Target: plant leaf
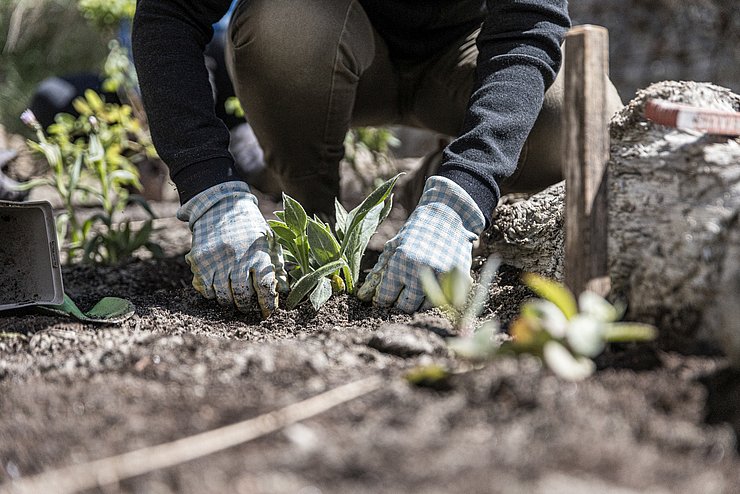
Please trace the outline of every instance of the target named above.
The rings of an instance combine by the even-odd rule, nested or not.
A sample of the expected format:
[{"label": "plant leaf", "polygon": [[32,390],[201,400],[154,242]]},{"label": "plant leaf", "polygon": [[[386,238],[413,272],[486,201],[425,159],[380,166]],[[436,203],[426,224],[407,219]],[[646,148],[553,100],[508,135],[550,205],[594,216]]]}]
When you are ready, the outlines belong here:
[{"label": "plant leaf", "polygon": [[595,364],[589,359],[585,357],[574,357],[569,350],[557,341],[551,340],[544,344],[543,351],[543,357],[548,367],[561,378],[572,381],[579,381],[584,379],[591,375],[595,370]]},{"label": "plant leaf", "polygon": [[451,305],[450,301],[446,297],[432,269],[427,266],[420,271],[420,281],[427,300],[435,307],[443,308],[443,307]]},{"label": "plant leaf", "polygon": [[129,254],[133,253],[137,249],[143,246],[148,242],[150,237],[153,230],[153,223],[151,220],[147,220],[142,227],[134,236],[132,243],[129,247]]},{"label": "plant leaf", "polygon": [[87,89],[84,93],[85,98],[92,109],[97,113],[103,112],[104,108],[104,103],[98,94],[98,93],[91,89]]},{"label": "plant leaf", "polygon": [[320,222],[313,219],[308,219],[306,230],[310,249],[311,252],[320,265],[339,259],[340,246],[328,226]]},{"label": "plant leaf", "polygon": [[359,226],[372,209],[379,205],[387,198],[399,177],[403,174],[400,173],[382,184],[363,200],[361,204],[348,213],[347,221],[348,225],[345,231],[345,236],[342,247],[342,255],[346,250],[347,241],[353,233],[353,230]]},{"label": "plant leaf", "polygon": [[347,224],[348,213],[339,201],[338,198],[335,198],[335,230],[340,241],[344,240]]},{"label": "plant leaf", "polygon": [[539,296],[555,304],[563,313],[568,320],[578,314],[578,310],[575,298],[571,292],[561,284],[533,273],[526,273],[523,278],[528,287]]},{"label": "plant leaf", "polygon": [[151,252],[152,256],[157,259],[165,258],[165,253],[162,247],[158,244],[152,242],[148,242],[143,246]]},{"label": "plant leaf", "polygon": [[657,328],[648,324],[628,322],[621,322],[619,323],[612,323],[607,325],[604,334],[604,339],[609,342],[651,341],[657,337]]},{"label": "plant leaf", "polygon": [[579,295],[578,302],[579,311],[583,314],[587,314],[603,322],[612,322],[617,320],[620,316],[618,309],[601,296],[591,291],[584,291]]},{"label": "plant leaf", "polygon": [[568,321],[562,311],[553,303],[548,300],[540,299],[532,299],[523,305],[521,311],[522,316],[529,318],[537,324],[538,329],[542,329],[555,338],[562,338],[566,336],[568,328]]},{"label": "plant leaf", "polygon": [[440,285],[445,297],[453,306],[456,310],[460,311],[465,307],[473,282],[469,274],[462,271],[455,267],[451,271],[440,274]]},{"label": "plant leaf", "polygon": [[377,231],[379,217],[383,207],[382,204],[378,204],[365,215],[363,219],[358,225],[348,232],[344,242],[342,255],[347,263],[352,274],[353,280],[358,280],[360,270],[361,260],[371,237]]},{"label": "plant leaf", "polygon": [[320,279],[311,294],[309,298],[314,309],[317,311],[328,301],[332,294],[332,285],[330,279],[325,277]]},{"label": "plant leaf", "polygon": [[[281,239],[285,240],[290,245],[292,245],[296,238],[296,234],[283,222],[275,220],[267,220],[268,224],[274,233]],[[292,251],[292,246],[288,249]]]},{"label": "plant leaf", "polygon": [[69,184],[69,189],[73,191],[77,189],[77,186],[81,175],[82,167],[84,161],[84,157],[82,153],[78,153],[76,157],[70,173]]},{"label": "plant leaf", "polygon": [[379,215],[378,225],[384,221],[389,215],[392,209],[393,203],[394,194],[390,194],[384,202],[384,206]]},{"label": "plant leaf", "polygon": [[156,219],[157,217],[151,206],[147,200],[143,196],[136,194],[127,197],[127,204],[136,204],[143,208],[145,211],[152,219]]},{"label": "plant leaf", "polygon": [[48,179],[34,179],[24,182],[18,183],[12,186],[13,190],[21,191],[25,191],[33,189],[37,187],[46,185],[53,186],[53,182]]},{"label": "plant leaf", "polygon": [[342,259],[332,262],[321,267],[312,272],[306,274],[298,280],[292,288],[290,293],[286,301],[286,306],[289,310],[295,308],[312,289],[316,286],[320,279],[328,275],[341,268],[346,264]]},{"label": "plant leaf", "polygon": [[295,200],[286,194],[283,194],[283,199],[285,215],[285,222],[288,226],[296,235],[302,235],[305,231],[308,217],[303,207]]},{"label": "plant leaf", "polygon": [[566,337],[568,344],[575,354],[593,358],[602,352],[605,346],[604,336],[605,324],[601,321],[587,314],[580,314],[569,321]]}]

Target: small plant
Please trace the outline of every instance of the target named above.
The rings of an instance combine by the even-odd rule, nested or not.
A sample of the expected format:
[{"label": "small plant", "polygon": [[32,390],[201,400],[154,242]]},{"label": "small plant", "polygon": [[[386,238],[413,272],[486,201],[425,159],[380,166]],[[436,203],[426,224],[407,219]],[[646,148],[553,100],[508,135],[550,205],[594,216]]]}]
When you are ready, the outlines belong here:
[{"label": "small plant", "polygon": [[390,156],[391,148],[398,147],[400,142],[390,129],[382,127],[359,127],[350,130],[345,137],[345,153],[344,160],[349,164],[357,178],[362,182],[364,190],[370,190],[387,177],[397,174],[396,168]]},{"label": "small plant", "polygon": [[[440,275],[438,280],[431,269],[424,270],[421,274],[422,287],[429,303],[438,308],[450,319],[458,333],[463,336],[472,336],[476,328],[477,319],[482,312],[488,297],[488,290],[500,264],[498,259],[491,257],[485,263],[480,276],[479,284],[473,290],[473,280],[469,274],[456,269]],[[491,325],[495,328],[494,332],[498,332],[498,324],[494,321],[486,321],[482,327]]]},{"label": "small plant", "polygon": [[329,225],[317,217],[309,218],[301,205],[289,196],[283,194],[284,211],[275,212],[279,220],[269,220],[268,223],[277,241],[283,248],[286,261],[291,264],[288,274],[292,281],[286,304],[288,310],[296,307],[307,295],[316,311],[335,293],[346,291],[353,294],[359,275],[361,260],[371,236],[376,232],[378,226],[388,215],[392,207],[392,190],[400,174],[385,182],[371,193],[361,204],[349,212],[335,199],[336,224],[333,232]]},{"label": "small plant", "polygon": [[[487,322],[470,334],[474,324],[472,314],[479,313],[480,309],[470,312],[467,317],[457,308],[462,301],[471,299],[470,284],[460,281],[463,277],[453,272],[440,277],[440,284],[429,274],[424,275],[424,288],[430,301],[447,313],[452,313],[453,321],[457,320],[462,336],[450,339],[448,345],[458,356],[477,361],[488,360],[501,355],[526,353],[540,357],[549,368],[562,378],[570,380],[581,380],[591,375],[595,369],[595,364],[591,359],[601,353],[608,342],[648,341],[656,338],[656,328],[647,324],[624,322],[618,322],[623,312],[595,293],[587,291],[581,294],[577,303],[573,294],[560,284],[534,274],[526,274],[523,281],[541,298],[524,303],[519,316],[513,323],[510,330],[512,340],[501,343],[497,342],[498,325],[494,322]],[[488,292],[488,284],[483,285],[485,273],[481,277],[481,285],[468,304],[482,307]]]},{"label": "small plant", "polygon": [[592,359],[601,353],[608,342],[632,342],[653,340],[657,335],[657,329],[651,325],[629,322],[618,322],[623,315],[623,311],[592,291],[585,291],[577,298],[562,285],[546,278],[533,274],[526,274],[523,281],[542,299],[527,302],[522,306],[520,315],[513,323],[511,329],[512,341],[503,344],[501,352],[530,353],[540,356],[548,366],[561,377],[571,380],[581,380],[591,375],[596,369]]},{"label": "small plant", "polygon": [[[155,255],[161,255],[161,248],[149,241],[154,214],[144,199],[136,195],[130,195],[129,189],[140,190],[141,186],[135,162],[155,155],[147,134],[131,113],[131,108],[125,105],[105,104],[94,91],[87,91],[84,97],[73,102],[80,115],[77,119],[65,114],[58,115],[47,136],[30,111],[24,112],[21,119],[36,132],[38,142],[29,141],[30,147],[44,156],[50,165],[50,176],[23,183],[20,187],[27,190],[40,186],[50,186],[55,189],[65,210],[56,217],[57,234],[66,249],[68,263],[79,261],[109,264],[115,264],[128,257],[140,247],[145,247]],[[113,215],[133,203],[141,205],[150,217],[137,232],[128,221],[114,224]],[[103,210],[83,220],[79,214],[78,204],[91,201]]]}]

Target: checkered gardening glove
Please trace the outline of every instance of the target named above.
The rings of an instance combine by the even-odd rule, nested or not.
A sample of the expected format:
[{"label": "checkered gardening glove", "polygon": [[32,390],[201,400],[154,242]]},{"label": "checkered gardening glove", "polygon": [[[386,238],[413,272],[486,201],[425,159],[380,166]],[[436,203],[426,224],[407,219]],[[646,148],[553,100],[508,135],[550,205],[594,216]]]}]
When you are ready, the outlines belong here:
[{"label": "checkered gardening glove", "polygon": [[[270,229],[257,206],[257,200],[246,183],[234,181],[214,186],[200,193],[178,209],[177,218],[187,222],[193,234],[191,251],[185,256],[193,274],[193,287],[207,299],[216,299],[219,304],[226,306],[236,306],[241,312],[247,312],[252,298],[256,294],[264,318],[272,313],[277,303],[277,282],[266,233]],[[273,261],[282,265],[282,258],[279,254]]]},{"label": "checkered gardening glove", "polygon": [[358,297],[384,307],[393,306],[406,312],[416,311],[425,303],[425,297],[420,280],[420,271],[427,265],[437,274],[450,271],[455,267],[469,273],[472,263],[472,245],[484,228],[485,220],[480,208],[463,188],[447,178],[433,176],[428,178],[418,205],[398,234],[386,243],[378,261],[358,291]]}]

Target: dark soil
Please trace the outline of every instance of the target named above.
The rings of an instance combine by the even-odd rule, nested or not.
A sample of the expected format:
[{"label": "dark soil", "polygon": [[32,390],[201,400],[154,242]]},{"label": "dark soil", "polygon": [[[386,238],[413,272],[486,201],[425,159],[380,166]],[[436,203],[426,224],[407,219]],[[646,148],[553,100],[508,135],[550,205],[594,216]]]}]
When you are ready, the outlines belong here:
[{"label": "dark soil", "polygon": [[[101,327],[26,313],[7,314],[0,319],[0,481],[7,488],[16,479],[165,442],[250,418],[372,374],[385,378],[382,389],[276,433],[200,459],[101,488],[101,492],[373,493],[378,492],[637,492],[733,493],[740,491],[740,462],[737,449],[737,431],[740,427],[740,373],[729,370],[720,356],[671,353],[658,344],[610,347],[598,360],[599,372],[580,384],[559,380],[533,358],[506,358],[476,369],[451,357],[443,339],[452,332],[449,323],[434,311],[411,316],[375,309],[343,295],[330,301],[318,314],[308,309],[280,310],[266,321],[221,308],[195,294],[182,253],[188,248],[186,231],[177,221],[162,221],[168,228],[160,234],[171,257],[160,260],[138,260],[116,268],[75,267],[64,270],[66,291],[84,308],[106,294],[130,298],[138,309],[135,316],[119,326]],[[486,313],[509,322],[528,293],[519,283],[516,269],[503,267]],[[449,368],[454,374],[433,386],[412,386],[403,376],[413,368],[434,363]]]}]

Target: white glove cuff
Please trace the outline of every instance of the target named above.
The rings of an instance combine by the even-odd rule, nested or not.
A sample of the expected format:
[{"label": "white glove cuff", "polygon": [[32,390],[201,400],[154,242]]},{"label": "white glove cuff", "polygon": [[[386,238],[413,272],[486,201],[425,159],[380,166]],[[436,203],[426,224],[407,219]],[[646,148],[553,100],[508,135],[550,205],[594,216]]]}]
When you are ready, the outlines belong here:
[{"label": "white glove cuff", "polygon": [[191,230],[195,222],[210,209],[218,203],[224,200],[230,200],[235,201],[242,198],[250,200],[257,206],[257,198],[251,194],[250,188],[245,182],[239,181],[229,181],[209,188],[199,193],[178,209],[176,216],[180,221],[187,221]]},{"label": "white glove cuff", "polygon": [[477,236],[482,232],[485,226],[485,217],[475,201],[462,187],[453,181],[447,178],[439,176],[431,176],[426,180],[424,189],[418,206],[431,203],[441,203],[450,208],[457,213],[461,220],[464,228]]}]

